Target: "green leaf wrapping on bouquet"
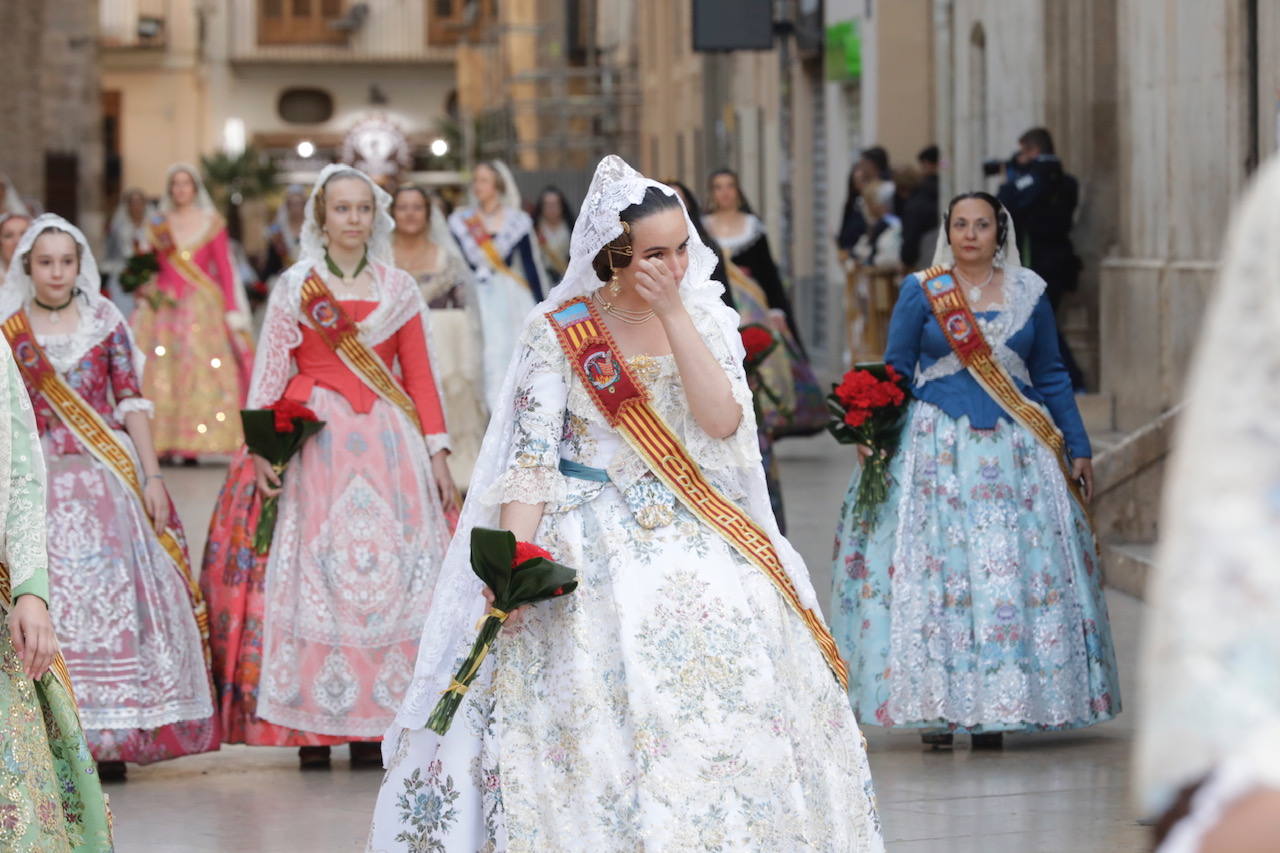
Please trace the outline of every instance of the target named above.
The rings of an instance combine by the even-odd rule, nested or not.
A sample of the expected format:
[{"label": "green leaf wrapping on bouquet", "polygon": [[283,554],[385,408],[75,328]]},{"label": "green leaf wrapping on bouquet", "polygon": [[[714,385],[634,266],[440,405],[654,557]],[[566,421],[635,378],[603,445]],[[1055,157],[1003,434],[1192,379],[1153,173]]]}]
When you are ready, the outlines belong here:
[{"label": "green leaf wrapping on bouquet", "polygon": [[[248,450],[269,462],[282,483],[285,471],[290,461],[308,439],[324,428],[326,422],[303,417],[290,418],[293,427],[292,431],[278,431],[276,427],[276,412],[271,409],[247,409],[240,412],[245,441]],[[254,550],[259,556],[269,553],[278,515],[278,497],[264,497],[258,523],[254,533]]]},{"label": "green leaf wrapping on bouquet", "polygon": [[119,283],[122,290],[126,293],[133,293],[152,280],[159,271],[159,263],[154,252],[144,252],[129,257],[119,277]]},{"label": "green leaf wrapping on bouquet", "polygon": [[510,531],[476,527],[471,532],[471,563],[473,571],[494,594],[494,604],[482,622],[478,636],[451,683],[444,691],[427,722],[427,728],[442,735],[447,732],[467,690],[474,679],[510,613],[517,608],[572,593],[578,585],[576,573],[573,569],[540,556],[514,565],[517,549],[516,537]]}]

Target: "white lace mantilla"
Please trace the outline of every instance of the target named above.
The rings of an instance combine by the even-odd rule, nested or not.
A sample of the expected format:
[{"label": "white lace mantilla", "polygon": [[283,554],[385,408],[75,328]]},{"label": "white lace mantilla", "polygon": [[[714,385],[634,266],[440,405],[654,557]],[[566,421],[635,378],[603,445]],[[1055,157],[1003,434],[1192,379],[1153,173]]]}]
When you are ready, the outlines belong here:
[{"label": "white lace mantilla", "polygon": [[[1029,386],[1032,382],[1028,367],[1022,358],[1008,346],[1009,339],[1026,325],[1046,288],[1045,281],[1030,269],[1018,267],[1011,278],[1004,283],[1004,300],[1002,304],[989,310],[997,311],[995,316],[987,317],[984,312],[975,312],[979,326],[988,341],[999,364],[1017,380]],[[915,382],[920,386],[965,370],[955,353],[950,353],[924,370],[917,367]]]},{"label": "white lace mantilla", "polygon": [[[15,591],[38,574],[47,572],[46,524],[45,519],[46,472],[32,405],[9,346],[0,346],[0,399],[8,406],[8,415],[0,425],[0,518],[5,522],[0,538],[0,555],[9,568],[11,589]],[[6,608],[10,602],[0,600],[0,609]]]}]

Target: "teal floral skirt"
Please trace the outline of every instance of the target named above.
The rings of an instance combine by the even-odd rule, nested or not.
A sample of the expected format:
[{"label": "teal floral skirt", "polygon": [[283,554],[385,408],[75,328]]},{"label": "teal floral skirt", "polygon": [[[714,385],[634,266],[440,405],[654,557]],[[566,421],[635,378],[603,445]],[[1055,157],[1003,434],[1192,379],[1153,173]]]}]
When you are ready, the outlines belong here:
[{"label": "teal floral skirt", "polygon": [[74,700],[51,672],[35,683],[25,675],[4,621],[0,619],[0,851],[50,851],[113,851],[109,813],[93,760],[80,725]]},{"label": "teal floral skirt", "polygon": [[888,500],[868,516],[853,513],[859,475],[855,473],[843,507],[836,540],[831,624],[850,666],[850,694],[859,722],[889,727],[978,732],[1060,729],[1087,726],[1109,719],[1121,710],[1118,677],[1094,535],[1085,512],[1071,497],[1056,459],[1022,426],[1001,421],[993,430],[977,430],[928,404],[912,402],[900,449],[890,463],[891,486]]}]

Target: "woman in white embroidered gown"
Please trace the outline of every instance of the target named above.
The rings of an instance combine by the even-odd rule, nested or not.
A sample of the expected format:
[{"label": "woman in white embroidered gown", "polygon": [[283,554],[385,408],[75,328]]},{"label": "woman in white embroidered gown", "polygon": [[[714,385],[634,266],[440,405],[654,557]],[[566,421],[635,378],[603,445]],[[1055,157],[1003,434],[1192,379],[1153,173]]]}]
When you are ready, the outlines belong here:
[{"label": "woman in white embroidered gown", "polygon": [[1136,788],[1144,815],[1163,815],[1156,834],[1165,834],[1159,853],[1251,853],[1276,850],[1280,832],[1280,551],[1280,293],[1276,277],[1280,264],[1280,159],[1274,158],[1259,173],[1232,222],[1216,291],[1189,378],[1165,492],[1156,572],[1150,580],[1141,673],[1141,719],[1137,727]]},{"label": "woman in white embroidered gown", "polygon": [[[427,618],[413,684],[383,747],[389,767],[376,808],[368,850],[385,851],[882,850],[865,751],[847,700],[807,627],[768,578],[682,505],[601,415],[564,354],[544,313],[583,296],[610,303],[605,322],[662,419],[673,428],[707,476],[769,535],[806,607],[817,607],[803,562],[778,531],[769,507],[735,313],[720,301],[721,286],[707,278],[716,264],[670,188],[644,178],[612,155],[600,163],[573,234],[571,260],[564,280],[528,319],[485,441],[470,494]],[[487,605],[468,565],[469,533],[476,525],[511,529],[518,539],[534,541],[579,572],[580,585],[571,596],[531,607],[499,638],[444,738],[423,725],[475,635],[475,622]],[[599,300],[612,257],[633,253],[617,271],[617,293]]]},{"label": "woman in white embroidered gown", "polygon": [[471,205],[457,209],[448,218],[449,228],[476,276],[476,289],[483,334],[483,360],[486,404],[492,411],[509,363],[515,352],[521,324],[528,313],[549,289],[531,217],[522,209],[520,195],[510,170],[500,160],[477,164],[473,174]]}]

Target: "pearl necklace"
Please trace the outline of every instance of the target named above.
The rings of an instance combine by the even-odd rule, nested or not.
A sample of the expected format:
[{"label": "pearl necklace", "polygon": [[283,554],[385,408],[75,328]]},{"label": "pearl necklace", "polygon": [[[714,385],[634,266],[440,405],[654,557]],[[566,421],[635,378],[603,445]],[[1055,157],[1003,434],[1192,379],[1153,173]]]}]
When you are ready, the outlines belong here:
[{"label": "pearl necklace", "polygon": [[657,312],[653,309],[641,310],[627,309],[616,306],[606,300],[598,289],[594,294],[594,299],[602,310],[621,321],[630,325],[640,325],[653,318]]},{"label": "pearl necklace", "polygon": [[958,268],[953,267],[953,272],[963,283],[969,287],[968,294],[970,304],[979,302],[983,295],[983,289],[993,281],[996,270],[993,266],[986,279],[980,284],[976,284],[970,281],[960,272]]}]

